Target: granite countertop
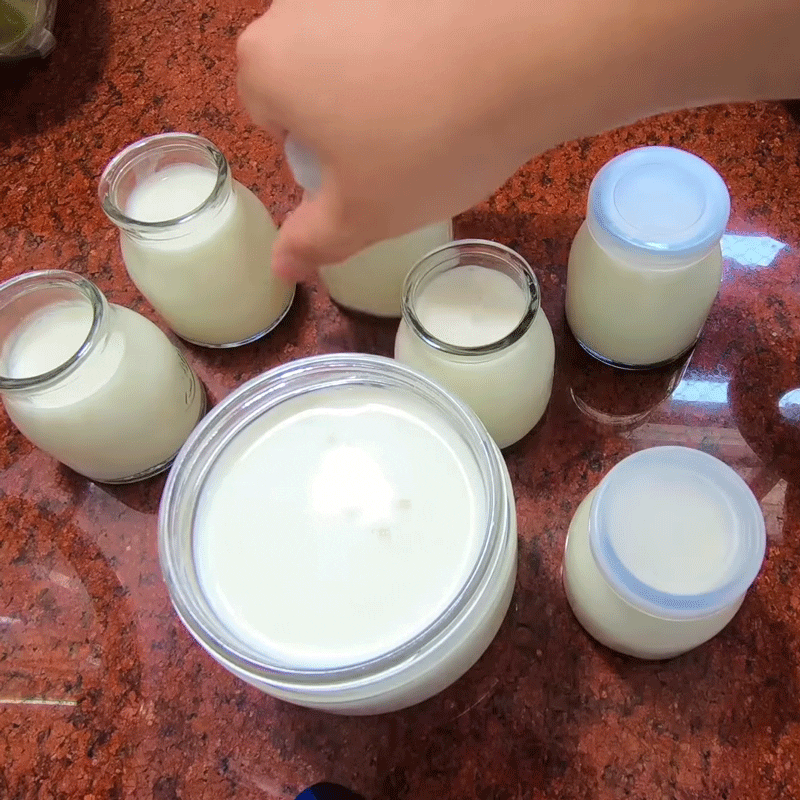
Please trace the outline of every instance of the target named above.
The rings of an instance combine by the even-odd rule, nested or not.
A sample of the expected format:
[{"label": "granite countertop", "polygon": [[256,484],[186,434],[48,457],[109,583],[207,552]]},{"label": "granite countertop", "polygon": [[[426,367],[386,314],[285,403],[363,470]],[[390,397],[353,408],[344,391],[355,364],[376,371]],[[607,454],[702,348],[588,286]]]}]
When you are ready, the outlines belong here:
[{"label": "granite countertop", "polygon": [[[520,569],[512,608],[496,640],[475,667],[444,693],[408,711],[372,718],[340,718],[293,707],[266,697],[223,671],[190,639],[172,610],[156,559],[156,511],[164,478],[123,489],[84,481],[35,449],[0,414],[0,798],[205,800],[286,800],[317,780],[335,780],[374,800],[576,800],[800,797],[800,128],[782,104],[709,108],[666,116],[599,138],[570,144],[532,161],[488,201],[457,220],[458,234],[496,239],[518,250],[535,266],[557,342],[556,380],[549,412],[535,431],[506,454],[519,502]],[[61,0],[56,30],[60,45],[47,61],[2,69],[0,130],[0,278],[31,269],[67,268],[90,277],[115,301],[154,316],[125,275],[116,234],[95,200],[98,176],[113,154],[142,135],[181,129],[207,135],[228,155],[235,175],[261,196],[279,221],[298,198],[275,147],[248,123],[234,96],[233,56],[236,33],[261,9],[259,0]],[[768,554],[763,570],[734,622],[715,640],[680,658],[665,663],[643,663],[615,655],[589,640],[570,613],[559,578],[566,527],[579,502],[608,469],[633,450],[668,442],[699,447],[722,458],[743,476],[760,500],[768,525]],[[690,362],[655,374],[616,374],[584,357],[564,325],[563,300],[568,246],[580,223],[591,175],[612,155],[641,144],[668,144],[688,149],[711,161],[731,187],[733,205],[722,290]],[[303,287],[288,319],[265,341],[228,353],[185,348],[214,401],[264,369],[306,354],[352,350],[390,354],[395,325],[344,315],[314,285]]]}]

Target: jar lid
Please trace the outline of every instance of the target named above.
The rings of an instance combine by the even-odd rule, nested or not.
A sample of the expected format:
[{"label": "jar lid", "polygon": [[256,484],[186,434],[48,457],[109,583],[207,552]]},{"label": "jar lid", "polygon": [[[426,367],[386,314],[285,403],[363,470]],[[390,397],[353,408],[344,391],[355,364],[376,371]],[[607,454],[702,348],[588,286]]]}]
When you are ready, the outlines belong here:
[{"label": "jar lid", "polygon": [[297,183],[305,190],[312,193],[318,191],[321,186],[322,179],[319,161],[315,153],[292,135],[288,135],[284,143],[284,151],[287,161]]},{"label": "jar lid", "polygon": [[704,257],[722,237],[730,216],[730,196],[724,181],[717,171],[701,158],[685,151],[669,147],[654,146],[635,149],[619,155],[601,168],[590,186],[587,220],[589,229],[599,245],[623,261],[633,259],[639,264],[653,268],[671,268]]},{"label": "jar lid", "polygon": [[590,511],[590,545],[598,567],[615,592],[638,609],[661,618],[686,619],[706,617],[733,604],[746,592],[758,573],[766,551],[765,525],[759,504],[746,483],[729,466],[702,451],[676,446],[654,447],[629,456],[612,469],[597,488]]}]

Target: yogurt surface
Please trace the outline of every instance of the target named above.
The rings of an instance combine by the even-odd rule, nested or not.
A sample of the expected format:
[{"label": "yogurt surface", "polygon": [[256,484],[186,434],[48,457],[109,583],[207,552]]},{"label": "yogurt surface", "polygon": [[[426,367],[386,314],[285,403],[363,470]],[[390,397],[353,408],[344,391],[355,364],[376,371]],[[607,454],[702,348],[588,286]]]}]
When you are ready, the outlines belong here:
[{"label": "yogurt surface", "polygon": [[366,386],[323,390],[285,402],[261,416],[236,436],[212,467],[201,490],[194,522],[193,539],[199,580],[210,605],[229,631],[262,657],[289,667],[332,668],[356,664],[389,652],[420,633],[444,611],[466,582],[483,546],[487,522],[480,469],[467,445],[430,407],[410,395]]}]

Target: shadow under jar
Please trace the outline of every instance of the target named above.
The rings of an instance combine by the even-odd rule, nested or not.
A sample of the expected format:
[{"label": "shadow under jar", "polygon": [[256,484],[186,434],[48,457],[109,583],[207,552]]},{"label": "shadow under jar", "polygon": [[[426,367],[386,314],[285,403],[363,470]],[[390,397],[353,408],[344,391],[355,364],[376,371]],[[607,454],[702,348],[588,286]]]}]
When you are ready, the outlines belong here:
[{"label": "shadow under jar", "polygon": [[709,164],[693,154],[670,147],[647,147],[631,150],[613,159],[598,172],[590,187],[587,217],[575,237],[569,256],[566,295],[566,316],[571,330],[582,347],[593,356],[613,366],[630,369],[645,369],[665,365],[687,353],[696,343],[720,286],[722,275],[721,239],[730,215],[730,195],[721,177]]},{"label": "shadow under jar", "polygon": [[394,358],[427,374],[467,403],[474,410],[500,448],[509,447],[531,431],[546,411],[552,389],[555,349],[551,327],[541,306],[539,284],[529,264],[513,250],[495,242],[483,240],[460,240],[432,251],[419,262],[409,274],[404,287],[403,316],[396,337]]},{"label": "shadow under jar", "polygon": [[93,283],[73,273],[62,271],[29,272],[0,285],[0,393],[11,421],[36,446],[84,476],[104,483],[125,483],[143,479],[167,469],[204,412],[206,402],[203,387],[179,351],[156,325],[132,310],[109,303]]},{"label": "shadow under jar", "polygon": [[226,158],[211,142],[193,134],[170,133],[145,138],[122,151],[107,166],[100,181],[99,196],[103,210],[120,231],[121,253],[131,280],[177,335],[194,344],[215,348],[239,346],[263,337],[283,319],[292,303],[296,286],[279,279],[271,269],[271,248],[278,232],[264,204],[246,187],[232,179]]},{"label": "shadow under jar", "polygon": [[496,634],[509,606],[516,575],[516,513],[508,472],[499,451],[471,410],[422,375],[383,356],[339,354],[300,359],[261,375],[234,391],[206,417],[183,448],[167,481],[159,516],[159,549],[162,568],[174,606],[190,633],[223,667],[268,694],[296,704],[340,714],[374,714],[397,710],[429,698],[455,681],[479,658]]}]

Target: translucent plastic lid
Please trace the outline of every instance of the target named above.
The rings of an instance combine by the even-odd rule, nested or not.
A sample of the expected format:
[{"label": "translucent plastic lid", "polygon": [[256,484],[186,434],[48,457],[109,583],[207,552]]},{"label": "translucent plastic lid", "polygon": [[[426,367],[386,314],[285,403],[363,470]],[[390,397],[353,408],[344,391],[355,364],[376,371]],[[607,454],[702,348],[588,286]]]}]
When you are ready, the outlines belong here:
[{"label": "translucent plastic lid", "polygon": [[312,151],[292,136],[288,135],[284,144],[285,155],[296,182],[305,190],[311,192],[317,191],[321,185],[321,172],[318,159]]},{"label": "translucent plastic lid", "polygon": [[688,152],[669,147],[645,147],[626,152],[608,162],[596,175],[590,188],[587,221],[590,231],[599,244],[618,258],[654,268],[669,268],[701,259],[721,238],[730,216],[730,197],[727,187],[718,172],[702,159]]},{"label": "translucent plastic lid", "polygon": [[590,511],[590,545],[598,567],[613,589],[624,599],[642,611],[663,618],[682,619],[706,617],[736,602],[754,581],[764,558],[766,542],[765,527],[759,504],[745,482],[726,464],[703,452],[682,446],[654,447],[629,456],[612,469],[597,488]]}]

